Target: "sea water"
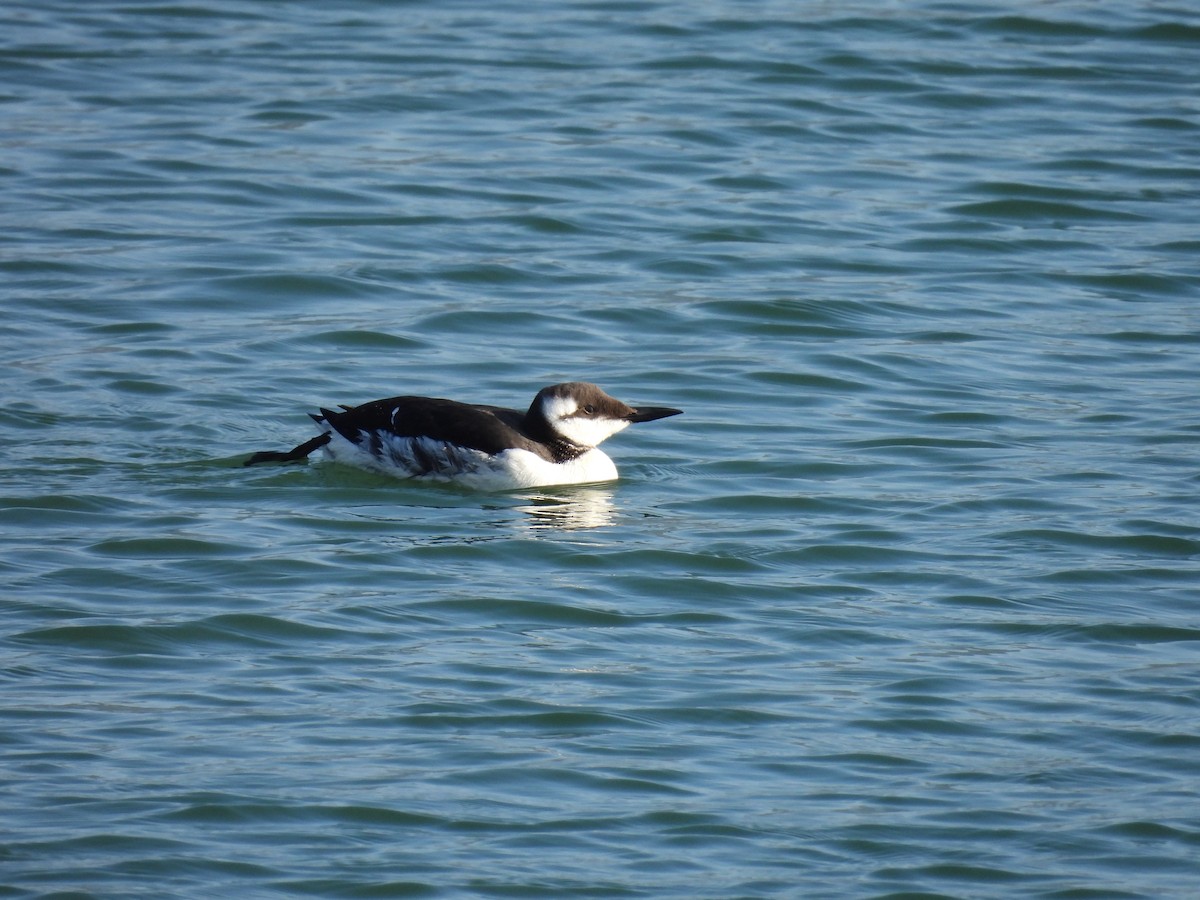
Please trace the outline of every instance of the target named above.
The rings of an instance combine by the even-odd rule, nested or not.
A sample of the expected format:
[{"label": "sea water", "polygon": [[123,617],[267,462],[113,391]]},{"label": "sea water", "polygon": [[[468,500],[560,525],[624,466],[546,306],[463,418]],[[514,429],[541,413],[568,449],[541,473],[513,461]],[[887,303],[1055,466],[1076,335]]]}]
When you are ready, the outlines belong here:
[{"label": "sea water", "polygon": [[[1195,898],[1200,861],[1200,15],[1189,3],[698,2],[71,2],[11,0],[0,14],[0,310],[0,574],[0,894],[15,897]],[[313,434],[309,410],[413,392],[523,408],[543,385],[582,378],[633,404],[683,407],[684,416],[633,427],[605,445],[622,473],[615,483],[493,495],[403,482],[323,463],[242,468],[250,451],[291,447]]]}]

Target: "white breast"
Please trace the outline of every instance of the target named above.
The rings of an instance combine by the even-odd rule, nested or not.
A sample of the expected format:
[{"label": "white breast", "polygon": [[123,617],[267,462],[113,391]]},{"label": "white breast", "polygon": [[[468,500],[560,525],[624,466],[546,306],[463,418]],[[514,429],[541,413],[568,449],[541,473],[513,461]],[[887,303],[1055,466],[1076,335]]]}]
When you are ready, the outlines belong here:
[{"label": "white breast", "polygon": [[615,480],[619,474],[611,459],[602,450],[592,449],[573,460],[562,463],[551,463],[530,452],[522,450],[507,450],[493,458],[504,467],[516,487],[526,487],[592,483]]}]

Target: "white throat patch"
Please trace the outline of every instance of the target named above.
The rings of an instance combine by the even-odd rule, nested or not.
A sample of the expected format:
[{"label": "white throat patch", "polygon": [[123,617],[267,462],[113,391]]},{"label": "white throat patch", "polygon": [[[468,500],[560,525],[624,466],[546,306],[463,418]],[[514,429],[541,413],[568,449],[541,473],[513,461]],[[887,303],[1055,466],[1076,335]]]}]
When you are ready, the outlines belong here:
[{"label": "white throat patch", "polygon": [[569,396],[548,396],[543,398],[542,412],[552,429],[572,444],[584,447],[595,447],[630,424],[629,420],[590,416],[585,410],[581,410],[576,399]]}]

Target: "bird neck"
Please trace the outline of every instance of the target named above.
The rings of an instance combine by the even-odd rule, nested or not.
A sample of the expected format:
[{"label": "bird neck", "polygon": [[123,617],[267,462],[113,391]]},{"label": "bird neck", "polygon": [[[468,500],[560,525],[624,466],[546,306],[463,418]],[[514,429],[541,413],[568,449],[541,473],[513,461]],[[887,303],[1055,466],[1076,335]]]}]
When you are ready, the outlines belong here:
[{"label": "bird neck", "polygon": [[555,463],[564,463],[578,458],[593,448],[573,443],[555,430],[539,409],[530,409],[525,418],[526,432],[533,439],[547,447]]}]

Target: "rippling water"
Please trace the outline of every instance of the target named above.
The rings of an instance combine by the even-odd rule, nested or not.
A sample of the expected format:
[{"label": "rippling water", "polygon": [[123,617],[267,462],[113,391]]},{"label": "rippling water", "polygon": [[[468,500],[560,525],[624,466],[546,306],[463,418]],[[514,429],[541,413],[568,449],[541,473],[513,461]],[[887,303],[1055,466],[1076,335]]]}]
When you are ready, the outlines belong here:
[{"label": "rippling water", "polygon": [[[475,3],[13,2],[0,13],[0,176],[3,186],[0,454],[0,571],[5,579],[0,754],[0,892],[7,896],[870,897],[1189,897],[1200,882],[1200,280],[1200,13],[1187,4],[792,2]],[[610,442],[623,479],[610,485],[491,495],[394,482],[326,464],[242,469],[246,453],[306,438],[308,409],[411,391],[522,407],[544,383],[593,379],[627,402],[684,407],[685,416],[632,429]]]}]

